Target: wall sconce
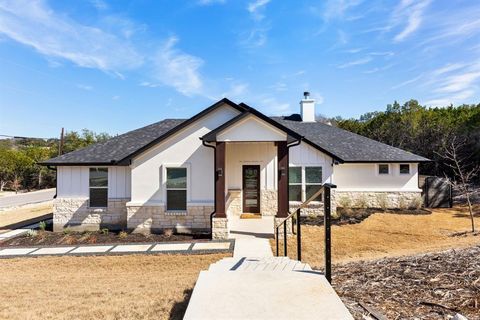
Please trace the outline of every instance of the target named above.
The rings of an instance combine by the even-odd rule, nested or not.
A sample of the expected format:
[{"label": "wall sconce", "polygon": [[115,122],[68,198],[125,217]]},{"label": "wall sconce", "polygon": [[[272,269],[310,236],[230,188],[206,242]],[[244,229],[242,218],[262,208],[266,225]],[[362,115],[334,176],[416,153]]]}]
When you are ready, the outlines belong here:
[{"label": "wall sconce", "polygon": [[281,167],[280,170],[280,174],[281,176],[285,176],[286,174],[286,172],[285,167]]},{"label": "wall sconce", "polygon": [[222,177],[223,175],[223,169],[222,168],[218,168],[217,171],[217,175],[218,177]]}]

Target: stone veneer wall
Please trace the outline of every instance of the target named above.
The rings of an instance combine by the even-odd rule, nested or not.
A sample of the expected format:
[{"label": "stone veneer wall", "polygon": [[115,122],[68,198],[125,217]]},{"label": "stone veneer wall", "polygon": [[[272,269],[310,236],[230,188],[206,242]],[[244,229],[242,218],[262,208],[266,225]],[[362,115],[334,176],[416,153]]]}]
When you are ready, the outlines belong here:
[{"label": "stone veneer wall", "polygon": [[[323,212],[324,208],[323,202],[314,202],[316,203],[311,203],[305,208],[301,209],[301,216],[318,216],[323,215],[324,211]],[[293,202],[295,203],[290,202],[289,210],[292,212],[296,210],[301,204],[301,202]]]},{"label": "stone veneer wall", "polygon": [[234,189],[236,190],[229,190],[228,193],[226,207],[227,215],[230,216],[240,216],[242,213],[242,191],[240,190]]},{"label": "stone veneer wall", "polygon": [[392,191],[384,192],[342,191],[332,190],[332,202],[335,202],[336,206],[341,207],[342,205],[342,197],[348,197],[352,208],[358,207],[357,203],[365,201],[368,208],[379,208],[381,207],[380,203],[382,198],[385,198],[387,202],[387,208],[401,208],[402,206],[411,207],[415,207],[415,202],[421,199],[421,191]]},{"label": "stone veneer wall", "polygon": [[126,203],[131,199],[108,199],[108,208],[88,208],[89,198],[56,198],[53,203],[53,227],[54,231],[61,231],[65,228],[70,228],[73,230],[83,231],[88,230],[94,231],[104,227],[111,229],[124,229],[127,225],[127,214]]},{"label": "stone veneer wall", "polygon": [[129,205],[127,208],[127,228],[135,232],[153,232],[162,231],[170,229],[179,232],[210,231],[210,215],[213,211],[214,207],[210,205],[188,206],[186,212],[166,212],[164,206],[143,206]]},{"label": "stone veneer wall", "polygon": [[215,218],[215,216],[212,220],[212,239],[228,239],[229,235],[229,231],[228,219],[226,218]]},{"label": "stone veneer wall", "polygon": [[278,204],[277,199],[278,192],[275,190],[261,190],[260,193],[260,211],[263,217],[264,216],[275,216],[277,213]]}]

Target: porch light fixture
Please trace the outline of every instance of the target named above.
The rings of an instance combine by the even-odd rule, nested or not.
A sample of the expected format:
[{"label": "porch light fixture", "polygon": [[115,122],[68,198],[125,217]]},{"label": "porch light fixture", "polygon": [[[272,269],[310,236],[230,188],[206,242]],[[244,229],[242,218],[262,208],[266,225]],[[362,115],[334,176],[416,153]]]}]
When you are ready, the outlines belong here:
[{"label": "porch light fixture", "polygon": [[218,169],[217,170],[217,176],[222,177],[223,175],[223,170],[224,169],[220,168]]},{"label": "porch light fixture", "polygon": [[285,166],[284,168],[283,165],[280,169],[280,174],[281,176],[285,176],[286,174]]}]

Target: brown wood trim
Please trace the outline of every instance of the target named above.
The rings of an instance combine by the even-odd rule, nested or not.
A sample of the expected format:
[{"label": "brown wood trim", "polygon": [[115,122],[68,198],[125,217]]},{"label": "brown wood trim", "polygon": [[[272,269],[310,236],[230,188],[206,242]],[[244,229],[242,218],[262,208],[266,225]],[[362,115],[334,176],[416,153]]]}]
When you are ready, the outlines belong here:
[{"label": "brown wood trim", "polygon": [[[242,168],[242,206],[243,210],[241,210],[245,213],[260,213],[260,200],[261,202],[260,195],[260,184],[261,176],[260,165],[243,165]],[[246,194],[245,190],[246,190],[245,180],[244,175],[245,169],[250,168],[256,168],[258,173],[257,186],[257,198],[258,202],[256,208],[251,207],[247,207],[246,202]]]},{"label": "brown wood trim", "polygon": [[278,172],[277,175],[278,185],[277,183],[278,189],[277,200],[278,206],[277,217],[287,217],[289,208],[288,189],[288,179],[289,157],[289,150],[287,146],[287,142],[282,141],[277,143]]},{"label": "brown wood trim", "polygon": [[220,218],[226,218],[225,205],[225,177],[226,149],[226,142],[218,142],[215,149],[216,155],[215,181],[215,198],[216,210],[215,217]]}]

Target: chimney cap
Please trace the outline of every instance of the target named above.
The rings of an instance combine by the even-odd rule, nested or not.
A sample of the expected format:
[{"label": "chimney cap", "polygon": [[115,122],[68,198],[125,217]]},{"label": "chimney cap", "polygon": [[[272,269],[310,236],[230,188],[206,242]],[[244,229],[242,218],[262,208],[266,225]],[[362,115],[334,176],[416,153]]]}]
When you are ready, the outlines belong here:
[{"label": "chimney cap", "polygon": [[304,94],[304,98],[307,99],[310,97],[310,92],[306,91],[302,94]]}]

